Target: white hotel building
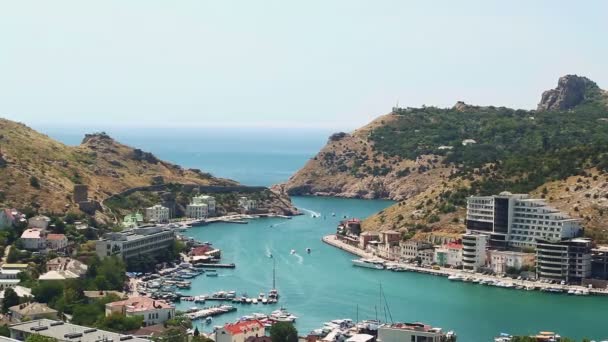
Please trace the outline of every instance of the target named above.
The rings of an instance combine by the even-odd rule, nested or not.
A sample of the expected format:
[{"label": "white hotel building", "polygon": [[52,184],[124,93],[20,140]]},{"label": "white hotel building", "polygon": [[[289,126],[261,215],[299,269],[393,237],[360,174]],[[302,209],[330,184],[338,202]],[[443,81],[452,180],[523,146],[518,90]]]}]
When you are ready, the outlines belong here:
[{"label": "white hotel building", "polygon": [[572,218],[566,214],[549,206],[543,199],[533,199],[524,194],[512,194],[508,192],[493,196],[472,196],[467,199],[467,212],[466,223],[468,231],[486,234],[490,236],[490,244],[494,247],[536,247],[536,240],[546,240],[557,241],[577,237],[582,233],[580,221]]},{"label": "white hotel building", "polygon": [[146,227],[136,228],[120,232],[110,233],[106,234],[102,239],[96,241],[96,253],[101,258],[113,255],[119,256],[125,260],[139,255],[150,254],[155,254],[170,247],[173,243],[175,239],[174,231],[169,228],[154,226],[152,227]]}]

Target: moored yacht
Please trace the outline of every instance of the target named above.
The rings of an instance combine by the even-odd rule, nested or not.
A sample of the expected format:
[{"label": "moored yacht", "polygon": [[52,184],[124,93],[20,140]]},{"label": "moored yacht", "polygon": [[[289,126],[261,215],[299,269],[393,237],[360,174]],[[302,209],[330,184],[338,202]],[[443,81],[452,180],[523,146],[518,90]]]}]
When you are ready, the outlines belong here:
[{"label": "moored yacht", "polygon": [[381,261],[378,261],[370,259],[366,259],[360,258],[362,259],[353,259],[352,262],[354,266],[357,266],[366,268],[377,269],[381,270],[385,268]]}]

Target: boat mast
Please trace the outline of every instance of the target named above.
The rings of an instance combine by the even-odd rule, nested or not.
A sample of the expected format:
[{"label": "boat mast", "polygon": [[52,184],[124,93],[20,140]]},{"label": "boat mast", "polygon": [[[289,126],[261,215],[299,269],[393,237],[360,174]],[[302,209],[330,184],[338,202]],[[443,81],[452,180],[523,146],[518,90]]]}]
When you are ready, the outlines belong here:
[{"label": "boat mast", "polygon": [[276,289],[276,259],[273,258],[273,282],[272,289]]}]

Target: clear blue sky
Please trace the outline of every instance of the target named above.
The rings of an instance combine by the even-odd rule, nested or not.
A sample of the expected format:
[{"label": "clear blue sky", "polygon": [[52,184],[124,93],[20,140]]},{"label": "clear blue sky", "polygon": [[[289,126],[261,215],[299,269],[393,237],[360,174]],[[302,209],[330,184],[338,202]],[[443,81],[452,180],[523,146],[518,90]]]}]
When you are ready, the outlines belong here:
[{"label": "clear blue sky", "polygon": [[584,74],[608,89],[608,1],[380,1],[376,0],[236,1],[155,1],[149,0],[55,1],[0,0],[0,115],[31,124],[123,125],[176,126],[282,126],[351,129],[389,111],[398,99],[402,106],[438,105],[445,108],[460,100],[475,104],[490,104],[534,109],[542,91],[555,86],[559,76],[568,73]]}]

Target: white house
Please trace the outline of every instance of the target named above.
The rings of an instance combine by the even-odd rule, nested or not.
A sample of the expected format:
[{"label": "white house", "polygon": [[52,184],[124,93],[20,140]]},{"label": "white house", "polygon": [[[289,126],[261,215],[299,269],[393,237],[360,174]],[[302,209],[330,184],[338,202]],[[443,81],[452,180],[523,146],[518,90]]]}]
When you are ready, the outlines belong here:
[{"label": "white house", "polygon": [[166,222],[169,220],[170,216],[170,209],[159,204],[156,205],[152,206],[153,207],[146,208],[146,218],[148,221],[159,222]]},{"label": "white house", "polygon": [[68,240],[66,236],[63,234],[47,234],[46,237],[47,243],[47,247],[51,250],[57,251],[62,250],[66,248],[68,244]]},{"label": "white house", "polygon": [[240,197],[238,202],[240,208],[246,211],[251,211],[257,209],[258,205],[257,206],[257,201],[253,200],[250,199],[244,196],[242,197]]},{"label": "white house", "polygon": [[161,300],[155,300],[148,297],[139,296],[137,297],[132,297],[125,300],[110,303],[106,304],[106,317],[114,313],[118,313],[128,316],[126,317],[143,316],[144,326],[159,324],[163,323],[175,316],[175,307],[171,304],[165,302]]},{"label": "white house", "polygon": [[40,228],[29,228],[24,230],[21,236],[21,240],[25,249],[30,250],[42,250],[46,249],[47,245],[46,234],[45,230]]}]

